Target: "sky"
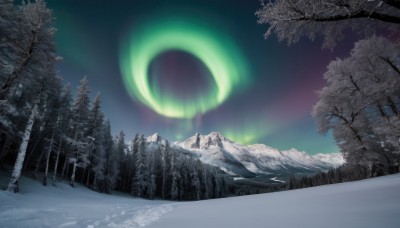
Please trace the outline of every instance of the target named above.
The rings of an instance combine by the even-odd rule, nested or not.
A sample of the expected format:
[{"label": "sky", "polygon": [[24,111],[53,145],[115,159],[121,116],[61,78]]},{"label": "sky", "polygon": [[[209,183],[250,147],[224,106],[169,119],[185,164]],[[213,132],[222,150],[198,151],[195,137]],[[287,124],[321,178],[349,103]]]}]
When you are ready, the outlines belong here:
[{"label": "sky", "polygon": [[323,74],[329,62],[339,57],[346,57],[353,46],[354,40],[346,39],[332,50],[321,49],[322,43],[320,38],[312,42],[305,39],[294,45],[289,46],[284,42],[279,42],[274,35],[267,39],[263,36],[268,26],[258,24],[255,12],[261,7],[259,0],[131,0],[107,1],[47,0],[47,6],[54,11],[55,19],[57,52],[64,59],[57,67],[61,77],[75,88],[83,76],[87,76],[90,84],[92,99],[100,91],[103,110],[111,122],[112,132],[115,136],[121,129],[125,132],[126,140],[131,140],[136,133],[142,133],[147,136],[157,132],[163,137],[171,141],[183,140],[197,133],[207,134],[213,131],[219,132],[232,140],[242,144],[262,143],[281,150],[294,148],[313,154],[339,152],[331,135],[319,135],[316,131],[316,126],[310,113],[318,98],[316,92],[324,86]]}]

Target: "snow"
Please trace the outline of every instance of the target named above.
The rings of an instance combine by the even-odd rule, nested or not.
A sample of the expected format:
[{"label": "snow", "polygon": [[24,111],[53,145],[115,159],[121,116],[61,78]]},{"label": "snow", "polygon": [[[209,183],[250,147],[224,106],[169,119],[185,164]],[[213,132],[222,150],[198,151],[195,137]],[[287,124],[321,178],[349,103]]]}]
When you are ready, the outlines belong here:
[{"label": "snow", "polygon": [[243,172],[243,168],[248,169],[244,171],[249,171],[254,174],[278,174],[286,170],[294,169],[308,171],[315,171],[326,170],[338,167],[344,164],[344,160],[341,153],[309,155],[308,153],[294,149],[283,151],[278,150],[263,144],[245,145],[241,145],[228,139],[218,132],[212,132],[207,135],[202,135],[197,133],[193,136],[182,142],[178,142],[173,146],[183,148],[197,155],[202,162],[219,167],[232,173],[244,176],[247,172]]},{"label": "snow", "polygon": [[276,182],[285,183],[287,182],[277,179],[279,177],[274,177],[269,179]]},{"label": "snow", "polygon": [[312,188],[297,190],[248,196],[193,202],[176,204],[173,210],[149,226],[153,228],[195,227],[224,227],[237,228],[250,227],[254,228],[258,227],[293,228],[291,227],[324,228],[375,228],[379,227],[390,228],[398,228],[400,223],[400,174],[371,179],[348,183],[321,186]]},{"label": "snow", "polygon": [[[86,228],[103,227],[147,227],[151,228],[208,227],[228,227],[232,228],[253,227],[296,227],[319,228],[357,227],[370,228],[382,227],[387,228],[398,228],[400,220],[400,174],[347,183],[328,185],[304,189],[248,196],[190,202],[175,202],[156,200],[152,201],[132,197],[128,195],[115,193],[111,195],[96,193],[79,184],[75,189],[64,183],[59,183],[57,187],[50,186],[45,187],[36,181],[23,177],[20,184],[22,192],[16,194],[5,191],[0,191],[0,227],[82,227]],[[2,175],[0,181],[3,185],[6,177]]]},{"label": "snow", "polygon": [[[171,202],[159,200],[147,200],[133,197],[127,194],[123,194],[115,192],[111,195],[94,192],[84,186],[77,184],[75,188],[70,187],[67,183],[58,183],[56,188],[50,184],[46,187],[41,185],[39,182],[23,176],[20,182],[20,192],[16,194],[6,191],[0,191],[0,228],[39,227],[116,227],[144,227],[155,221],[165,213],[172,210]],[[0,183],[2,188],[6,183],[7,178],[4,173],[0,173]]]}]

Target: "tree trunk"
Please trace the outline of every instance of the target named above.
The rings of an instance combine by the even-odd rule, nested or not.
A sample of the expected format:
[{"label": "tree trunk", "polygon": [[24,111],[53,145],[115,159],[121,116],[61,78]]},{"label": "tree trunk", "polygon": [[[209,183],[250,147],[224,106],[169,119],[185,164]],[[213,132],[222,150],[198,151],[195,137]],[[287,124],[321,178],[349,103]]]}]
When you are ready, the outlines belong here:
[{"label": "tree trunk", "polygon": [[32,178],[35,179],[36,179],[38,171],[39,171],[40,165],[44,152],[43,149],[40,154],[39,158],[36,163],[34,173],[32,174]]},{"label": "tree trunk", "polygon": [[62,178],[66,179],[67,173],[68,173],[67,166],[69,166],[69,161],[68,163],[69,158],[70,157],[66,156],[64,162],[61,174]]},{"label": "tree trunk", "polygon": [[388,120],[389,120],[389,118],[385,112],[383,108],[381,103],[378,101],[377,102],[377,107],[379,112],[381,116],[382,117]]},{"label": "tree trunk", "polygon": [[30,114],[24,133],[22,142],[19,148],[18,154],[17,157],[12,174],[8,185],[8,189],[6,190],[13,192],[18,192],[19,190],[18,181],[20,177],[26,153],[26,152],[30,137],[32,128],[35,120],[36,114],[38,111],[38,107],[39,99],[36,99],[36,100]]},{"label": "tree trunk", "polygon": [[87,177],[86,184],[89,188],[90,178],[90,167],[88,167],[88,172]]},{"label": "tree trunk", "polygon": [[75,177],[76,169],[77,165],[76,160],[73,164],[73,169],[71,177],[70,184],[73,188],[74,187]]},{"label": "tree trunk", "polygon": [[58,166],[59,158],[60,153],[62,144],[62,137],[60,137],[59,147],[58,148],[56,157],[54,169],[53,180],[53,185],[55,186],[56,181],[57,171]]},{"label": "tree trunk", "polygon": [[23,167],[23,170],[26,170],[28,164],[30,164],[31,158],[35,151],[37,146],[39,143],[41,139],[37,139],[39,140],[36,140],[31,150],[27,153],[28,155],[28,156],[25,163]]},{"label": "tree trunk", "polygon": [[97,175],[95,172],[93,183],[93,189],[96,190],[97,190],[97,182],[96,184],[97,180]]},{"label": "tree trunk", "polygon": [[52,150],[52,148],[54,137],[55,129],[52,134],[52,136],[50,142],[49,149],[47,154],[46,163],[45,172],[43,180],[43,185],[46,186],[47,186],[47,180],[48,174],[49,162]]},{"label": "tree trunk", "polygon": [[390,107],[393,113],[397,116],[399,116],[399,111],[396,105],[393,100],[390,96],[388,96],[386,97]]}]

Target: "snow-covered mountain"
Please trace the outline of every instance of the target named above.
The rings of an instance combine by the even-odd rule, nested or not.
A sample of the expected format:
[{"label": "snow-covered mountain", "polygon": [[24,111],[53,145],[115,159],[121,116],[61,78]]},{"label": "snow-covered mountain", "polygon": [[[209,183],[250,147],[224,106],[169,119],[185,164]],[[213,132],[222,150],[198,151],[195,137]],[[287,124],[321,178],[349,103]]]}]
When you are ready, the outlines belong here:
[{"label": "snow-covered mountain", "polygon": [[[207,135],[202,135],[197,133],[193,136],[184,141],[180,142],[171,143],[171,147],[174,147],[178,151],[193,156],[198,157],[202,162],[219,167],[226,172],[232,175],[236,175],[244,177],[251,177],[264,174],[289,175],[295,173],[301,173],[314,172],[322,170],[326,170],[340,166],[344,163],[343,156],[339,153],[309,155],[308,153],[294,149],[284,151],[280,151],[274,148],[262,144],[246,145],[242,145],[232,141],[217,132],[213,132]],[[166,142],[158,133],[156,133],[146,138],[147,148],[152,149],[160,146],[165,146]]]},{"label": "snow-covered mountain", "polygon": [[308,153],[293,149],[285,151],[280,151],[262,144],[257,144],[245,146],[234,142],[228,139],[218,132],[213,132],[207,135],[196,134],[184,141],[174,143],[174,147],[187,150],[198,156],[202,162],[217,166],[228,173],[245,177],[249,177],[262,174],[272,174],[313,172],[321,170],[325,170],[339,166],[345,163],[341,153],[309,155]]}]

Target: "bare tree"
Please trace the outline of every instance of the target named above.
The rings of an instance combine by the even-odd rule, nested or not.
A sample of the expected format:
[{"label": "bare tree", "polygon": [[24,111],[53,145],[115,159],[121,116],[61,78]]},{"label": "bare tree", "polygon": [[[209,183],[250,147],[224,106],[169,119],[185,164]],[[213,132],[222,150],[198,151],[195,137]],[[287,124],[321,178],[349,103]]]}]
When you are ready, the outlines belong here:
[{"label": "bare tree", "polygon": [[264,1],[262,9],[256,12],[258,18],[258,22],[262,24],[268,24],[269,28],[265,34],[266,39],[274,32],[278,37],[280,41],[285,40],[290,44],[295,43],[303,36],[309,37],[312,41],[318,35],[322,35],[324,39],[323,47],[330,48],[334,47],[338,41],[342,40],[345,34],[345,29],[350,28],[354,31],[363,35],[370,35],[378,29],[388,29],[397,32],[400,28],[400,2],[397,0],[354,0],[350,1],[340,0],[277,0],[275,1]]}]

